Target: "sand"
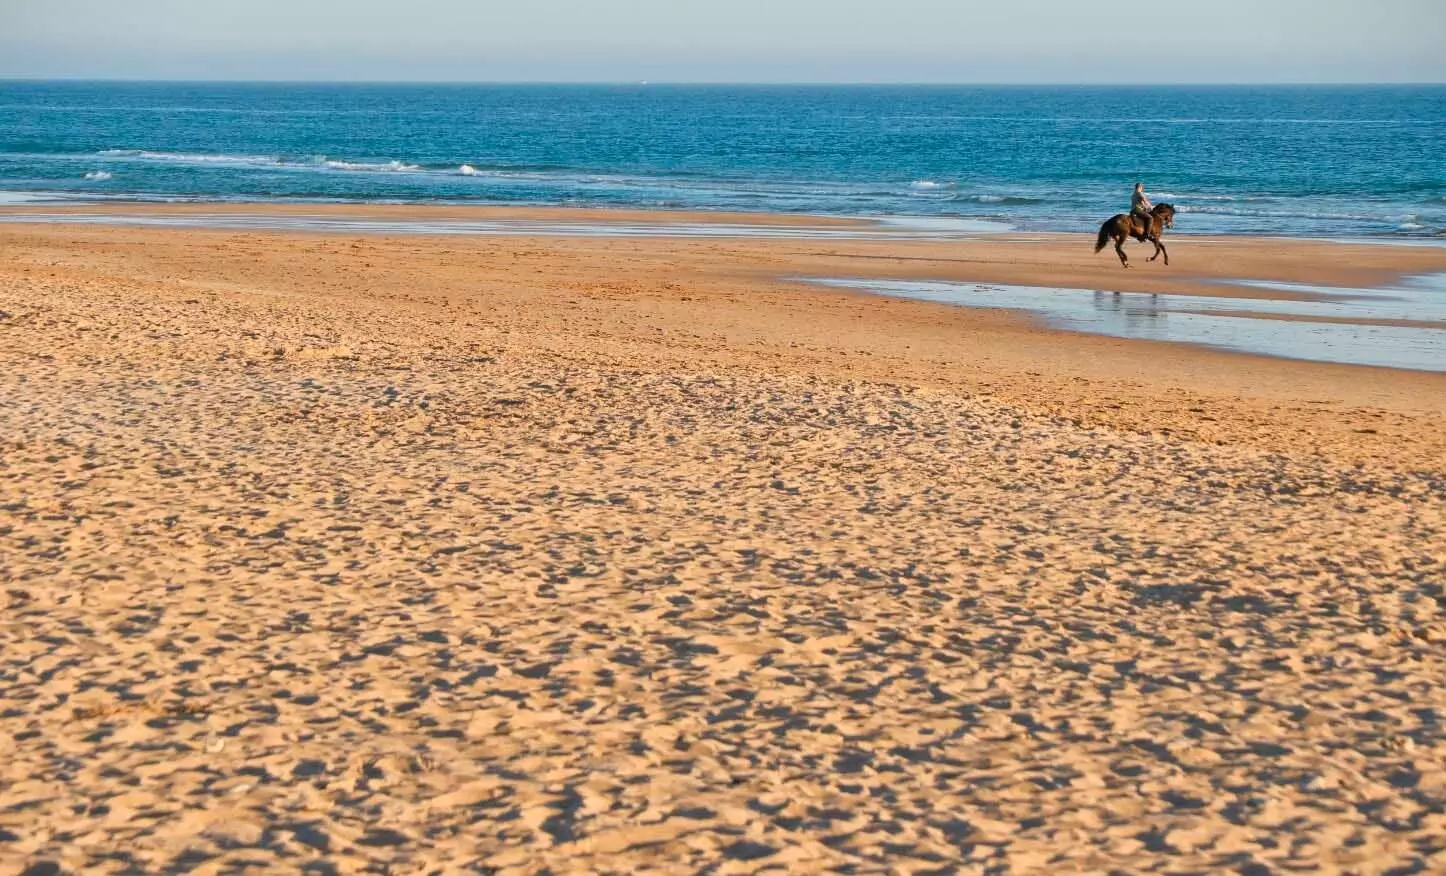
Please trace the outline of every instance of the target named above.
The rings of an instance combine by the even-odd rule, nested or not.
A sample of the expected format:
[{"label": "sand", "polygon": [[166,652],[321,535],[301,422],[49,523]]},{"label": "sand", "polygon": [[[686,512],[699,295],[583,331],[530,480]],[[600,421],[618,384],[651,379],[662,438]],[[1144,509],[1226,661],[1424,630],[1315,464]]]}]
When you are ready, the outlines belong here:
[{"label": "sand", "polygon": [[0,654],[0,868],[41,872],[226,872],[267,864],[312,872],[1248,872],[1446,871],[1446,427],[1446,376],[1304,363],[1047,331],[1019,316],[805,288],[787,278],[824,275],[915,276],[1130,289],[1186,288],[1226,276],[1350,284],[1446,267],[1446,251],[1302,242],[1174,239],[1173,266],[1126,270],[1076,236],[956,242],[364,237],[319,234],[0,225]]}]

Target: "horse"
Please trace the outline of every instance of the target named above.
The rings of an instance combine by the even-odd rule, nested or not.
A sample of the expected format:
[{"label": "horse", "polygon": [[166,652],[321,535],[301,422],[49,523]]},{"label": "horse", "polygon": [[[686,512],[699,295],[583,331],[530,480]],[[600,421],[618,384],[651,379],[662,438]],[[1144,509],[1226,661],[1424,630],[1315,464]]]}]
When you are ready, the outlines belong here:
[{"label": "horse", "polygon": [[1122,246],[1128,236],[1143,242],[1147,241],[1155,243],[1156,251],[1147,261],[1153,261],[1163,254],[1165,266],[1169,264],[1168,254],[1160,239],[1164,230],[1172,227],[1176,210],[1173,205],[1166,203],[1156,204],[1151,213],[1151,221],[1148,229],[1134,214],[1126,213],[1117,214],[1104,222],[1099,231],[1095,252],[1100,252],[1112,238],[1123,267],[1131,267]]}]

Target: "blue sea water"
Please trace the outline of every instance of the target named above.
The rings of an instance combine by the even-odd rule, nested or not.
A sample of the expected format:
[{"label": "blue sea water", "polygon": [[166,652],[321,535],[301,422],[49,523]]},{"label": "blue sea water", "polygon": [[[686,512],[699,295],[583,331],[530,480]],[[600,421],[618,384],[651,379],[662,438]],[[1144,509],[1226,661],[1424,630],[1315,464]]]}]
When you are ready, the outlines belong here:
[{"label": "blue sea water", "polygon": [[1127,208],[1130,185],[1141,179],[1155,199],[1175,202],[1182,212],[1175,233],[1265,233],[1278,235],[1440,239],[1446,228],[1446,86],[1101,88],[1097,87],[388,85],[113,83],[0,81],[0,200],[329,201],[566,205],[981,219],[1029,230],[1094,230],[1105,216]]}]

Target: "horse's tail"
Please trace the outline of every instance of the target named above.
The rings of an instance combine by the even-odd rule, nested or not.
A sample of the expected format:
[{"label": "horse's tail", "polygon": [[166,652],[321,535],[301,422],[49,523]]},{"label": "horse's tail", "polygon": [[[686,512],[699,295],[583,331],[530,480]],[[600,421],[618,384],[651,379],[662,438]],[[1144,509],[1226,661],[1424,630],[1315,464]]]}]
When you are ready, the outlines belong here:
[{"label": "horse's tail", "polygon": [[1108,244],[1110,237],[1110,227],[1114,220],[1113,218],[1104,222],[1101,227],[1097,238],[1097,242],[1094,250],[1097,254]]}]

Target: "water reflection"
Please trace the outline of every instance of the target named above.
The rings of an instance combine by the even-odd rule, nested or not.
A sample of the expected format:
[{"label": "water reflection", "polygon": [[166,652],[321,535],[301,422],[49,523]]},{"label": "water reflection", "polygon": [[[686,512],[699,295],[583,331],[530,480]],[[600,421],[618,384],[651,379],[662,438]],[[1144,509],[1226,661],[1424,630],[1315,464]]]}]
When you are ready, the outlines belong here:
[{"label": "water reflection", "polygon": [[[1299,300],[1284,298],[1251,299],[1192,295],[1102,292],[1097,290],[965,283],[853,280],[819,280],[826,285],[964,306],[1023,310],[1040,315],[1052,327],[1115,337],[1184,343],[1287,358],[1446,372],[1446,274],[1413,278],[1387,289],[1337,288],[1258,282],[1238,284],[1310,298]],[[1371,320],[1408,320],[1436,325],[1376,325]]]},{"label": "water reflection", "polygon": [[1095,291],[1093,304],[1097,311],[1115,316],[1132,333],[1144,334],[1157,329],[1151,326],[1151,322],[1163,318],[1165,311],[1161,309],[1158,295],[1150,295],[1146,297],[1101,292]]}]

